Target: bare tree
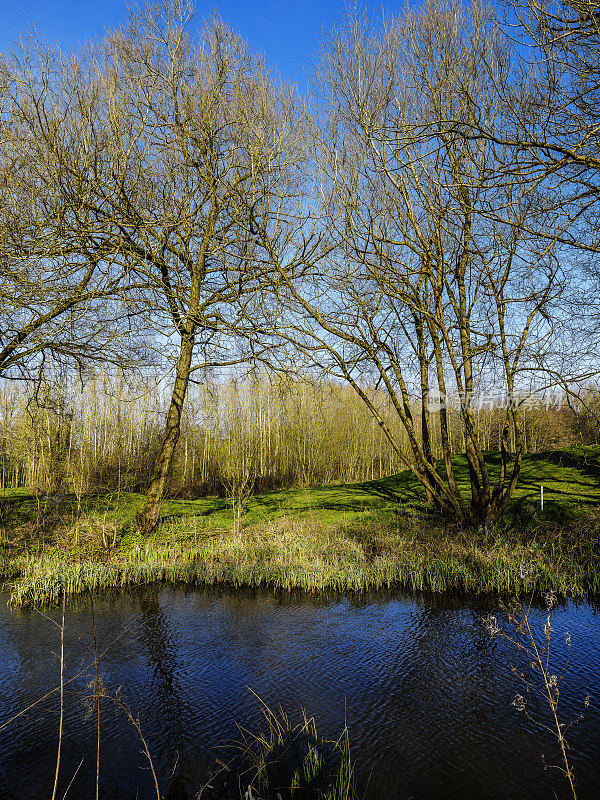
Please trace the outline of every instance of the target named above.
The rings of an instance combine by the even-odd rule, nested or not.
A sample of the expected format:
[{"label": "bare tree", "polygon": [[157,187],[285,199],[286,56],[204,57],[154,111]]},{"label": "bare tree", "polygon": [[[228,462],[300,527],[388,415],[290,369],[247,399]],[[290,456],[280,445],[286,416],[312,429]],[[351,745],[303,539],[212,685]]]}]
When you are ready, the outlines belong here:
[{"label": "bare tree", "polygon": [[[329,224],[338,245],[325,271],[313,272],[311,283],[286,280],[290,307],[295,309],[290,336],[327,371],[348,381],[363,399],[399,456],[403,455],[389,421],[363,387],[367,378],[385,389],[409,440],[413,458],[403,458],[435,506],[457,521],[478,524],[496,520],[504,512],[518,479],[524,443],[517,408],[522,372],[539,355],[552,332],[549,312],[561,289],[560,268],[551,251],[528,235],[524,222],[534,216],[543,225],[537,193],[489,180],[495,154],[488,142],[467,140],[446,132],[446,118],[470,119],[476,107],[484,109],[490,121],[501,111],[481,56],[494,60],[499,72],[506,68],[491,16],[477,7],[470,13],[430,1],[422,13],[385,21],[382,32],[373,32],[361,17],[352,20],[347,30],[333,37],[320,75],[328,108],[317,155]],[[494,470],[486,463],[475,420],[477,392],[500,392],[507,398],[500,442],[500,459]],[[451,455],[447,399],[454,391],[460,400],[457,410],[465,445],[471,493],[470,506],[463,499]],[[443,466],[441,470],[432,447],[432,424],[439,426]],[[502,209],[503,216],[492,220],[481,209]],[[410,402],[416,396],[421,398],[420,414],[416,416]],[[508,450],[509,436],[515,441],[512,462]]]},{"label": "bare tree", "polygon": [[[32,37],[18,44],[0,64],[0,376],[25,379],[39,377],[50,363],[81,367],[94,361],[130,365],[141,360],[143,340],[129,323],[127,310],[116,302],[128,270],[118,259],[118,244],[111,230],[104,230],[86,209],[86,197],[94,177],[94,159],[101,158],[112,166],[108,120],[99,112],[98,83],[91,65],[64,55]],[[87,124],[94,118],[94,128]]]},{"label": "bare tree", "polygon": [[[584,403],[581,388],[597,378],[600,325],[600,237],[600,177],[600,15],[597,0],[526,0],[506,2],[507,18],[498,22],[507,67],[498,71],[493,55],[481,51],[481,64],[497,97],[500,113],[492,119],[466,85],[459,87],[472,104],[473,112],[469,119],[459,118],[449,110],[443,123],[449,135],[468,141],[486,141],[495,156],[488,166],[490,182],[519,187],[535,196],[543,213],[518,221],[530,236],[537,236],[570,267],[569,296],[563,298],[562,309],[554,315],[555,351],[546,353],[543,365],[547,383],[561,386],[566,395]],[[480,209],[492,220],[511,221],[500,208],[490,207]],[[423,136],[438,136],[435,128],[423,131]]]},{"label": "bare tree", "polygon": [[[0,152],[3,193],[0,246],[5,314],[0,344],[0,369],[24,371],[43,364],[48,354],[65,359],[111,359],[125,341],[144,338],[174,377],[164,436],[138,525],[145,533],[155,528],[180,433],[181,417],[189,382],[202,369],[264,358],[273,346],[265,323],[273,324],[273,310],[261,292],[267,283],[273,286],[264,235],[293,271],[316,257],[320,242],[306,222],[299,188],[302,178],[299,144],[303,125],[293,95],[268,76],[264,65],[232,31],[216,18],[197,33],[191,27],[192,7],[184,0],[166,0],[162,7],[147,6],[132,13],[126,26],[110,35],[99,51],[89,48],[67,57],[35,41],[17,49],[3,64],[3,139]],[[289,247],[292,231],[304,230],[302,244]]]},{"label": "bare tree", "polygon": [[[593,253],[600,251],[598,233],[600,185],[600,7],[596,0],[527,0],[512,6],[519,25],[505,23],[504,47],[512,52],[513,70],[497,77],[494,84],[502,105],[502,120],[491,125],[484,115],[475,115],[468,125],[457,124],[455,129],[462,135],[483,138],[499,146],[503,155],[496,166],[497,177],[534,185],[544,182],[547,204],[562,212],[552,236],[559,241]],[[513,45],[518,36],[519,48]]]},{"label": "bare tree", "polygon": [[[216,18],[192,39],[190,29],[191,8],[177,1],[159,8],[147,7],[133,16],[127,27],[111,36],[106,53],[107,90],[125,125],[126,134],[118,142],[120,162],[129,164],[116,192],[113,184],[100,196],[101,205],[94,211],[100,215],[106,206],[107,225],[119,230],[119,252],[135,279],[146,285],[144,292],[130,296],[130,304],[156,331],[158,346],[172,365],[174,380],[164,436],[143,509],[136,518],[142,532],[155,528],[180,433],[182,413],[189,381],[208,365],[229,365],[265,356],[267,332],[261,326],[261,293],[270,271],[268,259],[258,253],[260,232],[268,230],[275,241],[279,224],[294,202],[288,177],[298,168],[297,121],[293,98],[268,77],[263,64],[232,31]],[[301,253],[308,254],[306,241]]]}]

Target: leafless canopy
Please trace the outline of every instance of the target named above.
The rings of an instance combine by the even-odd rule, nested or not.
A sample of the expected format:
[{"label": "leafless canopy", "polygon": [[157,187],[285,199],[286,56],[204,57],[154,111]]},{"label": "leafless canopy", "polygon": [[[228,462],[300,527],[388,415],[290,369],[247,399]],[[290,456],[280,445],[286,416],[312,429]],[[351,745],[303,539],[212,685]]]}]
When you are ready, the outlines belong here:
[{"label": "leafless canopy", "polygon": [[[455,519],[480,523],[500,517],[518,480],[523,445],[517,405],[522,371],[537,359],[553,333],[550,312],[560,295],[563,276],[553,252],[528,232],[532,219],[539,228],[553,224],[532,186],[494,180],[498,144],[456,135],[446,120],[463,119],[468,126],[479,113],[492,125],[502,112],[501,101],[489,80],[489,63],[502,76],[509,68],[491,14],[476,5],[469,14],[460,7],[431,1],[421,13],[385,20],[381,30],[374,30],[359,16],[329,42],[320,75],[327,110],[316,138],[322,197],[330,235],[335,244],[326,270],[315,271],[310,282],[286,281],[290,306],[296,310],[295,338],[321,368],[350,382],[367,403],[393,446],[392,427],[363,388],[367,380],[384,387],[408,436],[413,454],[405,461],[424,487],[430,501]],[[500,389],[509,399],[497,471],[491,472],[485,462],[474,417],[474,399],[479,391],[497,394]],[[451,392],[461,398],[453,412],[460,416],[469,470],[472,503],[466,508],[454,473],[448,431],[449,406],[432,402],[433,396],[446,399]],[[432,425],[440,427],[442,471],[431,445]],[[507,451],[510,436],[516,445],[512,463]],[[420,397],[420,413],[414,410],[414,397]]]}]

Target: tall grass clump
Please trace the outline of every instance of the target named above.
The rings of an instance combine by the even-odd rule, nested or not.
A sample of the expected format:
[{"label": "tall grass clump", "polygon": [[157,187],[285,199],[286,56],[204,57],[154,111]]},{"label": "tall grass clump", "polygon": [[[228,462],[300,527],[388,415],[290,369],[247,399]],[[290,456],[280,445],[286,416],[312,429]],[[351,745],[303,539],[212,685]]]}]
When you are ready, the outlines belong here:
[{"label": "tall grass clump", "polygon": [[462,531],[413,516],[401,517],[393,513],[359,513],[346,522],[325,522],[320,514],[282,514],[274,519],[229,529],[196,529],[190,519],[180,519],[163,525],[152,539],[144,539],[134,531],[102,537],[102,528],[91,529],[89,549],[68,545],[73,532],[62,532],[60,544],[18,554],[4,569],[13,579],[11,602],[18,607],[58,603],[62,596],[117,589],[159,581],[190,585],[223,585],[311,591],[362,591],[393,588],[415,590],[505,593],[557,591],[561,596],[582,596],[600,591],[600,561],[595,528],[585,522],[569,530],[548,528],[541,535],[500,528],[476,531]]},{"label": "tall grass clump", "polygon": [[276,713],[263,704],[263,712],[266,725],[260,733],[252,733],[242,729],[243,764],[247,765],[240,778],[240,784],[244,797],[258,800],[358,800],[353,766],[351,760],[347,725],[338,739],[331,740],[318,735],[314,718],[309,718],[303,709],[300,722],[294,724],[281,708]]}]

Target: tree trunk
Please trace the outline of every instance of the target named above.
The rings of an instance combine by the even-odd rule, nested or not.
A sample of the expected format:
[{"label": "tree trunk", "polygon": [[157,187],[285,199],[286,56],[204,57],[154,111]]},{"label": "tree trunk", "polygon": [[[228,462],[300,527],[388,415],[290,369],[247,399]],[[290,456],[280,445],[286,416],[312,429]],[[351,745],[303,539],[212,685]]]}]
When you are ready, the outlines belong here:
[{"label": "tree trunk", "polygon": [[182,337],[176,373],[176,377],[166,422],[165,432],[159,453],[154,466],[150,484],[142,511],[136,514],[136,521],[142,534],[148,535],[155,529],[159,519],[160,510],[166,485],[171,473],[173,458],[180,435],[182,412],[189,381],[194,342],[194,333]]},{"label": "tree trunk", "polygon": [[[421,314],[413,314],[415,324],[420,372],[421,404],[421,435],[424,459],[426,463],[425,471],[429,483],[434,483],[434,479],[427,466],[435,466],[431,443],[431,423],[429,407],[429,367],[427,357],[424,330],[424,321]],[[435,497],[427,484],[425,488],[427,506],[432,505]]]}]

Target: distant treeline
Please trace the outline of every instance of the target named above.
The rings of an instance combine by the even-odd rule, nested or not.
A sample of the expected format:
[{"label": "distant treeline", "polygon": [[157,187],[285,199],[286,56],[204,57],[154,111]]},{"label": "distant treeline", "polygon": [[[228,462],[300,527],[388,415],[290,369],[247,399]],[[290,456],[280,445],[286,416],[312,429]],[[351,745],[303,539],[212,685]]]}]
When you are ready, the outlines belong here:
[{"label": "distant treeline", "polygon": [[[253,378],[218,380],[195,386],[188,397],[169,490],[181,496],[228,495],[244,486],[250,491],[377,479],[400,471],[406,466],[389,443],[362,400],[350,387],[335,383],[260,375]],[[62,489],[79,493],[101,490],[143,491],[148,484],[163,432],[168,398],[156,378],[125,379],[118,375],[100,374],[83,385],[46,385],[37,390],[7,382],[0,384],[0,479],[2,488],[27,487],[41,493]],[[600,411],[600,391],[588,390],[585,405],[548,407],[541,400],[524,404],[521,411],[526,451],[535,452],[578,444],[598,444],[600,433],[594,413]],[[504,416],[502,408],[481,407],[475,412],[478,434],[483,450],[498,450]],[[389,405],[389,397],[383,391],[365,388],[391,426],[395,421],[397,439],[404,442],[403,454],[410,462],[411,450],[404,431]],[[448,408],[453,453],[465,451],[458,409]],[[438,414],[432,413],[433,449],[441,457]],[[414,403],[414,414],[418,417],[419,402]]]}]

